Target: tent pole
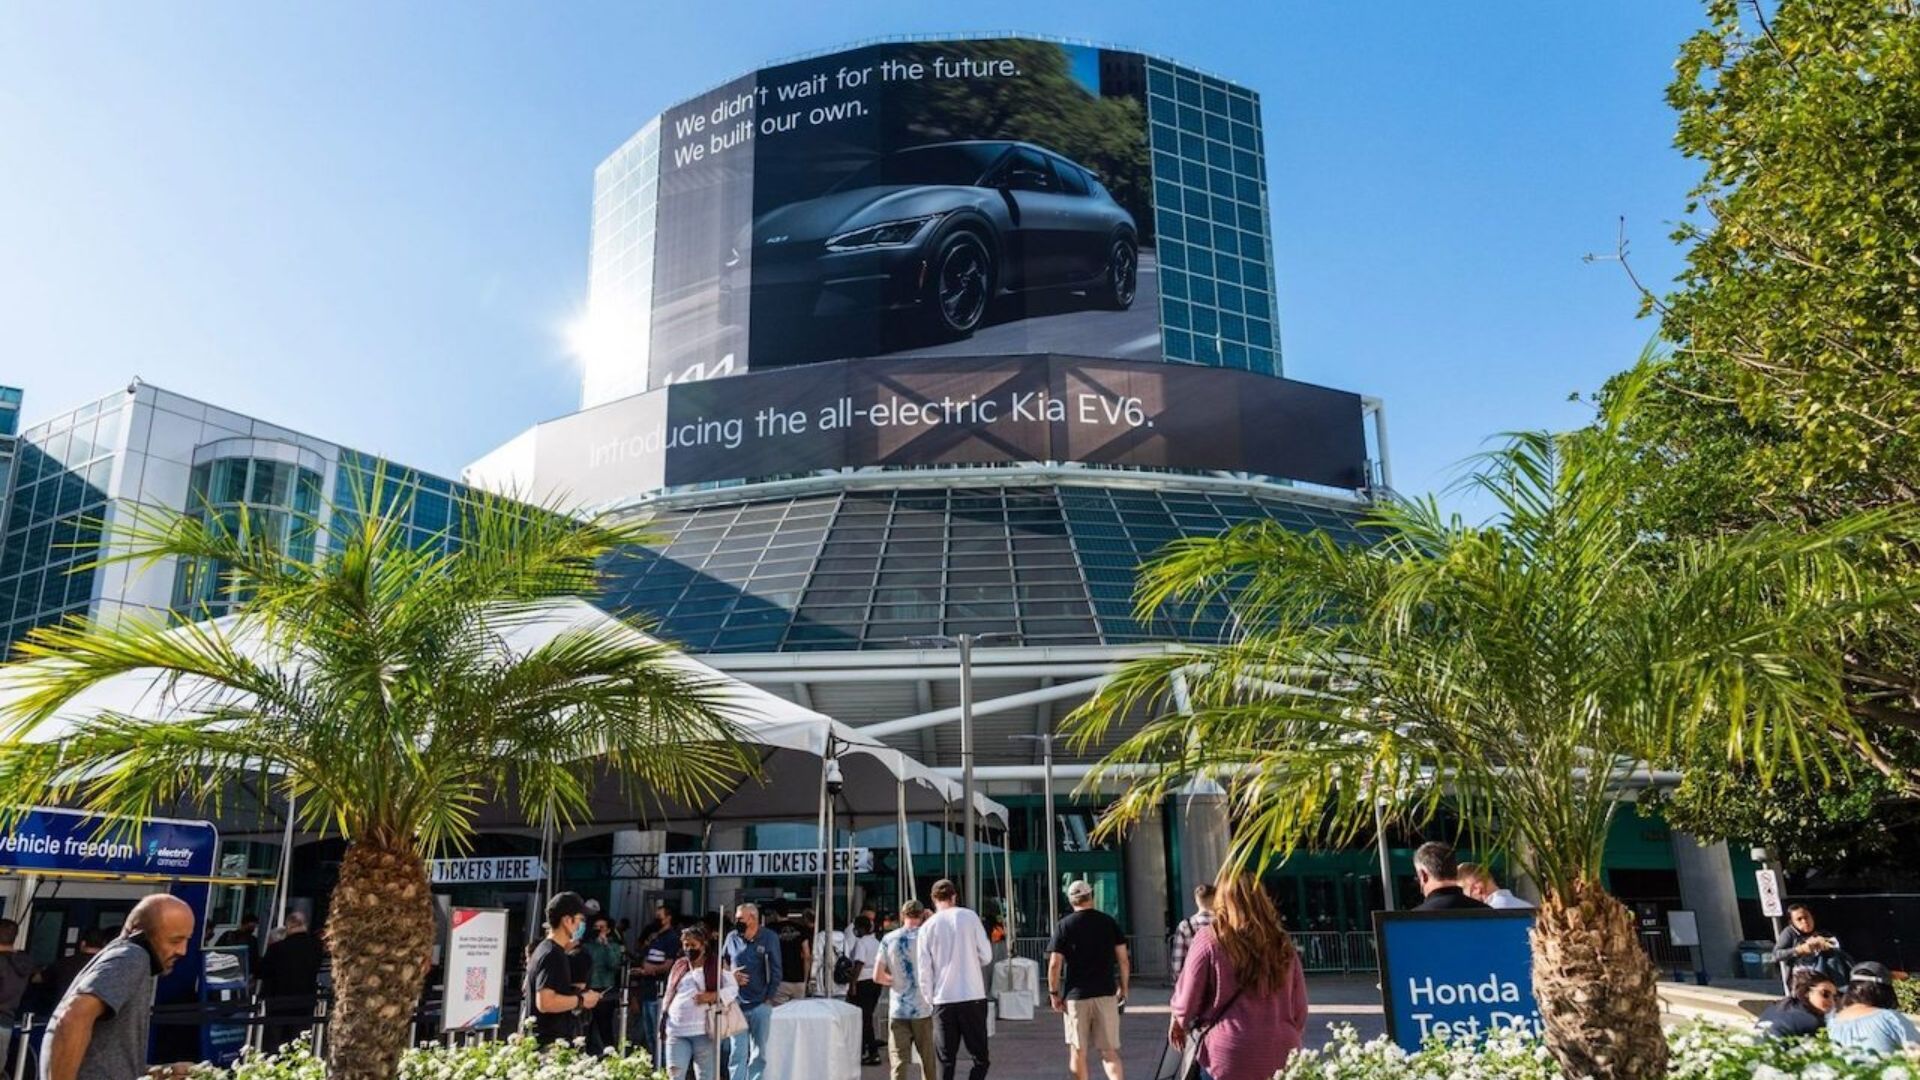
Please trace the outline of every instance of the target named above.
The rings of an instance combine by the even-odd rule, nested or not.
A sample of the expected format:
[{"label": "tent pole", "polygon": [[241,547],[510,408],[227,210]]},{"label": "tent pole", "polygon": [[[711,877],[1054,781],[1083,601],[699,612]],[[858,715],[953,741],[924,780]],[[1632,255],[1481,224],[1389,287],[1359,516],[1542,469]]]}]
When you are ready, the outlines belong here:
[{"label": "tent pole", "polygon": [[837,841],[836,806],[835,801],[830,795],[827,801],[827,845],[825,851],[824,873],[826,883],[823,915],[819,922],[822,947],[817,950],[820,958],[822,996],[832,996],[833,946],[834,891],[835,879],[833,860]]},{"label": "tent pole", "polygon": [[1011,868],[1011,837],[1010,824],[1002,830],[1003,848],[1003,862],[1006,886],[1004,898],[1005,915],[1007,927],[1008,959],[1012,959],[1014,955],[1014,946],[1017,935],[1017,920],[1015,912],[1014,891],[1014,880]]},{"label": "tent pole", "polygon": [[275,905],[273,926],[284,928],[287,910],[291,857],[295,826],[296,797],[290,789],[287,802],[287,814],[278,876],[275,888]]},{"label": "tent pole", "polygon": [[[710,838],[712,827],[712,819],[709,815],[703,821],[701,845],[702,861],[702,872],[700,880],[700,910],[703,917],[709,910],[709,882],[710,876],[706,858],[710,849]],[[724,930],[725,921],[724,917],[721,921]]]},{"label": "tent pole", "polygon": [[910,848],[906,810],[906,797],[905,780],[897,782],[897,819],[896,823],[898,852],[897,857],[898,869],[897,896],[902,903],[914,898]]}]

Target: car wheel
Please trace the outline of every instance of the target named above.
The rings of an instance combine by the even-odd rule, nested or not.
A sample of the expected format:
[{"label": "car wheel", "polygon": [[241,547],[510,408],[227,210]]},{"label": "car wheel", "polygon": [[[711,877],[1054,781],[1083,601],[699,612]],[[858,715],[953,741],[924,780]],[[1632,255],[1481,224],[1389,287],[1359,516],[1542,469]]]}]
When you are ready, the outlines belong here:
[{"label": "car wheel", "polygon": [[1125,237],[1116,237],[1110,246],[1105,276],[1099,295],[1103,306],[1116,310],[1126,310],[1131,307],[1137,292],[1138,262],[1137,250],[1132,240]]},{"label": "car wheel", "polygon": [[946,337],[964,337],[972,333],[984,316],[993,292],[995,268],[991,252],[977,235],[968,231],[955,231],[939,244],[932,262],[933,272],[929,280],[932,321],[935,330]]}]

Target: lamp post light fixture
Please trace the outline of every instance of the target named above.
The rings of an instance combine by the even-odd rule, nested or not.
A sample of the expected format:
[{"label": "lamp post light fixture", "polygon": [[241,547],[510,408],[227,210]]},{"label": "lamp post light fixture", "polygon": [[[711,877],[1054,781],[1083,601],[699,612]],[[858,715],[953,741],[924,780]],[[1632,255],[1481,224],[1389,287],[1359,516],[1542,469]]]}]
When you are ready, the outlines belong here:
[{"label": "lamp post light fixture", "polygon": [[1053,775],[1053,747],[1062,737],[1056,733],[1045,734],[1012,736],[1014,740],[1035,742],[1041,745],[1043,757],[1043,803],[1046,870],[1046,897],[1049,933],[1059,924],[1058,899],[1060,890],[1057,875]]},{"label": "lamp post light fixture", "polygon": [[920,647],[957,647],[960,661],[960,693],[963,789],[964,867],[963,892],[968,907],[978,913],[980,909],[980,886],[976,860],[976,830],[973,723],[972,650],[977,645],[999,642],[1019,643],[1023,637],[1014,631],[920,636],[906,639],[908,643]]}]

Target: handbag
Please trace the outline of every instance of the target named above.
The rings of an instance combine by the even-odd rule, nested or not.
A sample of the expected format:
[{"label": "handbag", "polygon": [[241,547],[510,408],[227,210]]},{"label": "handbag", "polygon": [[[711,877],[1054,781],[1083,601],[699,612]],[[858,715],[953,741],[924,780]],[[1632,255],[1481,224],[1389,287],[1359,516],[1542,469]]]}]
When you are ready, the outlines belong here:
[{"label": "handbag", "polygon": [[[1212,1029],[1219,1024],[1237,1001],[1242,990],[1237,989],[1209,1022],[1197,1025],[1189,1031],[1175,1071],[1168,1080],[1197,1080],[1201,1075],[1199,1053]],[[1162,1063],[1168,1055],[1163,1050]]]},{"label": "handbag", "polygon": [[748,1031],[748,1024],[743,1012],[737,1000],[720,1003],[713,1007],[713,1011],[709,1021],[709,1027],[715,1039],[729,1039]]}]

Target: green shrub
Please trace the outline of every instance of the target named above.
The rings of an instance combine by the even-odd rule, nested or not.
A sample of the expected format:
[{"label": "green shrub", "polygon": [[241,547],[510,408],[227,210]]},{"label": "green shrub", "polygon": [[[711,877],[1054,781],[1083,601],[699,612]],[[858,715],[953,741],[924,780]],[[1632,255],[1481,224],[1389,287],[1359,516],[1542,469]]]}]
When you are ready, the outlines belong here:
[{"label": "green shrub", "polygon": [[[426,1044],[408,1051],[401,1059],[395,1080],[668,1080],[665,1070],[656,1068],[646,1052],[636,1046],[623,1056],[611,1052],[593,1056],[576,1044],[557,1044],[543,1049],[529,1036],[517,1034],[507,1038],[451,1048],[441,1044]],[[272,1056],[250,1053],[228,1071],[202,1065],[194,1070],[191,1080],[326,1080],[327,1072],[323,1061],[313,1056],[303,1040]]]},{"label": "green shrub", "polygon": [[[1278,1080],[1561,1080],[1561,1071],[1539,1041],[1501,1032],[1479,1043],[1434,1041],[1412,1054],[1381,1038],[1363,1042],[1351,1026],[1337,1025],[1327,1046],[1297,1053]],[[1667,1033],[1672,1052],[1668,1075],[1675,1080],[1920,1080],[1920,1064],[1908,1057],[1870,1055],[1836,1048],[1822,1037],[1795,1039],[1763,1039],[1751,1032],[1708,1025],[1691,1025]]]}]

